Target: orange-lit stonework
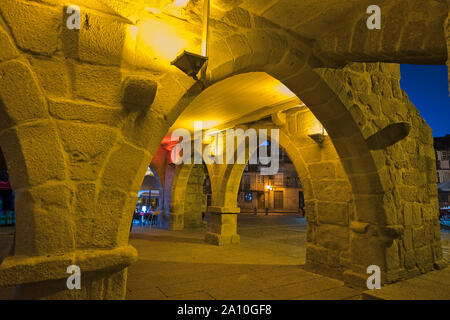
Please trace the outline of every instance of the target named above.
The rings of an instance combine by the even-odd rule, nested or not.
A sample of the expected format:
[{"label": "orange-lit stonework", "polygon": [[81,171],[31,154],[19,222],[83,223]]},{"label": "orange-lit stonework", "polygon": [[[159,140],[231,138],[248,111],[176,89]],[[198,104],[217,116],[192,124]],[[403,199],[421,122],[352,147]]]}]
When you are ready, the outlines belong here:
[{"label": "orange-lit stonework", "polygon": [[[350,285],[365,285],[368,265],[380,265],[383,283],[391,283],[444,267],[439,229],[435,158],[432,131],[400,87],[399,63],[447,64],[450,34],[448,30],[448,2],[435,0],[386,1],[381,7],[384,13],[381,30],[369,31],[365,25],[369,1],[263,0],[212,0],[207,67],[197,82],[170,63],[184,50],[200,54],[202,47],[202,1],[136,0],[79,0],[72,3],[56,0],[29,1],[0,0],[0,145],[16,196],[16,234],[14,255],[7,257],[0,266],[0,286],[17,286],[16,298],[79,299],[124,299],[126,294],[127,267],[137,260],[137,252],[129,243],[129,230],[138,192],[150,162],[161,181],[164,197],[160,227],[175,229],[202,222],[191,217],[185,221],[184,215],[205,205],[201,195],[186,201],[186,190],[195,195],[203,173],[193,166],[170,166],[166,160],[169,152],[163,140],[175,128],[186,127],[194,120],[211,121],[211,127],[280,129],[279,143],[293,162],[303,185],[307,223],[306,267],[310,270],[343,280]],[[236,200],[240,181],[245,165],[207,164],[212,190],[211,218],[205,238],[208,243],[224,245],[240,242],[236,218],[239,211]],[[67,266],[77,264],[83,271],[85,284],[81,290],[66,290]],[[67,6],[73,4],[81,9],[81,30],[67,28]],[[327,134],[319,144],[309,137],[323,130]]]}]

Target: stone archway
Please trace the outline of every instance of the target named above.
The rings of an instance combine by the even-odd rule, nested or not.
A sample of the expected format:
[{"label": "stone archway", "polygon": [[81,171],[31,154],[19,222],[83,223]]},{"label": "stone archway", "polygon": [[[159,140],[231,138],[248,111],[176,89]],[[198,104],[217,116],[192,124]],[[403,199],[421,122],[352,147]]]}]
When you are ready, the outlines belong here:
[{"label": "stone archway", "polygon": [[[437,231],[437,223],[430,218],[426,218],[431,223],[428,227],[430,237],[427,245],[420,244],[416,247],[423,250],[422,256],[414,262],[405,260],[405,251],[410,251],[410,258],[415,256],[411,243],[407,244],[402,236],[404,227],[398,224],[404,211],[403,198],[393,186],[382,159],[391,158],[388,147],[399,140],[387,138],[383,147],[378,148],[369,143],[375,136],[386,134],[391,128],[406,122],[419,124],[404,142],[407,146],[415,136],[424,144],[424,149],[431,158],[432,137],[428,127],[420,117],[413,105],[409,102],[400,89],[398,67],[384,64],[353,64],[341,70],[327,69],[313,69],[306,64],[297,74],[288,76],[283,81],[293,92],[298,94],[327,130],[339,155],[355,195],[356,220],[352,223],[351,246],[354,253],[347,263],[353,266],[343,276],[350,282],[363,282],[365,278],[365,261],[372,260],[381,265],[382,270],[391,269],[383,275],[388,282],[413,275],[441,265],[440,241]],[[421,159],[420,151],[415,150],[407,156],[412,163],[421,162],[426,166],[427,177],[423,183],[429,185],[430,195],[434,193],[432,163]],[[284,62],[291,66],[303,64],[290,61],[288,57],[296,57],[292,53],[285,55],[278,68],[273,66],[267,68],[266,72],[282,79],[281,73]],[[433,201],[434,196],[430,196],[424,203],[425,210],[431,215],[435,206]],[[392,113],[392,106],[396,102],[402,107],[396,115]],[[382,102],[376,98],[369,100],[378,94],[387,98]],[[392,214],[394,203],[397,207],[398,213]],[[367,74],[372,84],[372,89],[367,82]],[[414,201],[405,194],[406,202]],[[215,79],[212,70],[209,79]],[[265,69],[253,65],[256,70]],[[220,80],[222,70],[218,66]],[[241,70],[249,71],[250,66]],[[341,79],[345,80],[344,85],[340,83]],[[411,204],[405,204],[408,209]],[[406,215],[412,215],[411,210]],[[387,77],[381,73],[388,73]],[[412,229],[407,227],[409,233]],[[398,158],[394,161],[402,161]],[[410,174],[404,173],[405,177]]]},{"label": "stone archway", "polygon": [[170,199],[166,199],[170,204],[170,208],[167,208],[169,214],[164,213],[166,222],[163,226],[171,230],[181,230],[185,228],[194,228],[203,226],[202,217],[202,212],[206,212],[206,198],[203,193],[204,165],[186,164],[182,164],[176,168],[171,183],[167,185],[167,192],[171,194]]},{"label": "stone archway", "polygon": [[[345,277],[363,280],[366,266],[375,260],[380,263],[385,281],[394,281],[439,267],[442,259],[436,212],[435,168],[431,131],[398,86],[398,73],[393,66],[382,64],[351,64],[341,69],[316,68],[321,65],[313,54],[312,44],[293,36],[262,20],[253,28],[232,28],[211,43],[210,65],[204,83],[196,83],[175,69],[153,70],[152,76],[126,65],[119,67],[121,56],[98,31],[90,37],[84,34],[78,40],[76,52],[57,52],[67,59],[51,55],[58,50],[58,27],[61,23],[59,11],[46,5],[21,1],[19,10],[12,2],[4,3],[0,8],[10,19],[0,27],[0,98],[0,142],[11,173],[11,182],[18,195],[16,199],[18,230],[15,256],[5,260],[0,267],[0,285],[20,285],[19,297],[62,298],[123,298],[125,294],[126,267],[136,259],[136,251],[127,244],[131,216],[140,182],[158,146],[174,120],[203,88],[238,73],[256,71],[266,72],[283,83],[302,99],[327,130],[343,164],[355,197],[356,221],[350,234],[351,270]],[[66,267],[76,262],[92,280],[80,293],[68,292],[65,287]],[[413,124],[409,136],[392,147],[392,142],[383,130],[402,122]],[[19,36],[31,30],[17,26],[29,26],[22,20],[40,13],[46,17],[39,29],[45,38]],[[110,34],[115,35],[126,27],[117,17],[110,16],[114,23],[102,23],[101,14],[90,21],[109,28]],[[92,46],[100,50],[100,55],[86,54]],[[58,70],[58,77],[48,77],[48,70]],[[30,16],[14,15],[23,8]],[[59,80],[68,86],[62,90],[56,84]],[[381,149],[371,142],[381,140]],[[14,44],[12,33],[21,52]]]},{"label": "stone archway", "polygon": [[[346,273],[352,272],[350,243],[351,227],[356,218],[354,200],[351,190],[352,189],[339,157],[330,138],[325,137],[323,142],[319,144],[309,137],[310,127],[317,127],[318,121],[307,108],[289,110],[285,115],[287,120],[283,125],[278,126],[269,120],[264,120],[248,125],[248,129],[258,130],[262,129],[267,130],[270,136],[271,129],[279,129],[279,137],[278,144],[286,153],[293,163],[302,184],[306,207],[307,230],[306,263],[308,269],[342,279]],[[224,199],[237,199],[239,183],[246,165],[236,164],[229,166],[224,175],[222,192]]]}]

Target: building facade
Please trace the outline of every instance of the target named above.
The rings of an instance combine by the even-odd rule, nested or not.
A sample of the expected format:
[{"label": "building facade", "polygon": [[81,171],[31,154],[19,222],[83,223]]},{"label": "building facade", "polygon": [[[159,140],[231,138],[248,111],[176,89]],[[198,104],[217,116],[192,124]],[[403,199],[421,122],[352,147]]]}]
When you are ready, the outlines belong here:
[{"label": "building facade", "polygon": [[443,137],[434,138],[436,153],[437,169],[437,173],[438,183],[442,183],[445,182],[450,181],[450,134]]},{"label": "building facade", "polygon": [[450,133],[444,137],[440,137],[434,138],[434,142],[436,153],[437,180],[438,186],[438,190],[439,204],[440,208],[442,208],[450,206]]},{"label": "building facade", "polygon": [[296,213],[304,213],[304,199],[302,186],[294,165],[284,151],[280,148],[280,167],[279,172],[275,175],[264,176],[260,174],[260,165],[247,165],[243,174],[239,188],[238,205],[242,213],[255,212],[265,212],[267,210],[271,212]]}]

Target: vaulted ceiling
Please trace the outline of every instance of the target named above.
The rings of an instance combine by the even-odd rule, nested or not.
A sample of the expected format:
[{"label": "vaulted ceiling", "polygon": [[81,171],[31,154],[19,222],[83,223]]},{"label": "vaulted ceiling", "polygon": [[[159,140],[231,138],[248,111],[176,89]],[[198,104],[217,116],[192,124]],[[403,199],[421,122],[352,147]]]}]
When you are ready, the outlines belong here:
[{"label": "vaulted ceiling", "polygon": [[182,113],[173,126],[172,130],[181,128],[191,130],[193,129],[194,121],[202,121],[204,128],[221,128],[225,126],[232,127],[239,124],[260,120],[262,118],[269,116],[276,110],[281,110],[303,105],[301,101],[286,87],[282,83],[265,73],[261,72],[254,72],[237,75],[224,80],[208,88],[199,95]]}]

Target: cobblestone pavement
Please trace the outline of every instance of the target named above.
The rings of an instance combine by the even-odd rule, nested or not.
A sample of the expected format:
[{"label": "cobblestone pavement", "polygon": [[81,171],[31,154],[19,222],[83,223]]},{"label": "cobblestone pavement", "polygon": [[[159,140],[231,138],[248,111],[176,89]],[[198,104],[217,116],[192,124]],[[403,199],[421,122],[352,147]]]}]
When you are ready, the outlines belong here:
[{"label": "cobblestone pavement", "polygon": [[[130,237],[130,242],[139,251],[139,261],[129,267],[127,295],[127,299],[265,299],[358,299],[361,293],[344,286],[342,282],[305,271],[301,266],[305,261],[306,223],[302,217],[275,215],[264,216],[240,215],[238,225],[241,243],[236,245],[220,247],[205,244],[203,240],[205,229],[177,231],[169,231],[138,227],[134,227]],[[1,262],[12,244],[14,228],[1,227],[0,232],[0,260]],[[442,230],[442,239],[444,259],[450,263],[450,230]],[[0,299],[11,299],[11,288],[0,288]]]},{"label": "cobblestone pavement", "polygon": [[343,282],[305,271],[301,266],[305,261],[306,223],[303,218],[292,216],[265,216],[239,215],[238,230],[242,243],[221,248],[203,243],[205,231],[200,229],[196,230],[173,231],[151,230],[147,228],[134,228],[130,241],[139,251],[139,261],[128,269],[128,299],[238,299],[272,300],[278,299],[358,299],[361,292],[344,286]]}]

